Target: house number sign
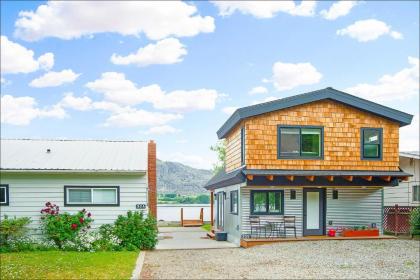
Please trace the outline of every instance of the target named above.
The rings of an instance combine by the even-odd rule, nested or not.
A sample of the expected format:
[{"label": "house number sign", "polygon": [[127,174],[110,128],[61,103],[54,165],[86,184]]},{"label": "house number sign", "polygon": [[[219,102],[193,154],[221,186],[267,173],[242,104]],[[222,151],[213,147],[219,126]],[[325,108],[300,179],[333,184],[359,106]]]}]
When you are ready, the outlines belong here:
[{"label": "house number sign", "polygon": [[146,204],[136,204],[136,209],[146,209]]}]

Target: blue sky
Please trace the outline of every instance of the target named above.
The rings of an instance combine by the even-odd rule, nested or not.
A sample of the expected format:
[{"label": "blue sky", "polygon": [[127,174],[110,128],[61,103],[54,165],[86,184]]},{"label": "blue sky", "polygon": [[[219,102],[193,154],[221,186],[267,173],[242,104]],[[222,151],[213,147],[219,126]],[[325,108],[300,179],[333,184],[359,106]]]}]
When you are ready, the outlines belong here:
[{"label": "blue sky", "polygon": [[401,129],[401,150],[418,150],[419,79],[419,1],[315,2],[196,2],[162,3],[142,2],[95,3],[86,1],[72,2],[1,1],[1,77],[2,113],[1,136],[7,138],[123,139],[156,140],[158,144],[158,155],[161,159],[178,161],[197,167],[210,168],[216,157],[208,148],[217,141],[216,132],[235,108],[330,86],[415,115],[413,126]]}]

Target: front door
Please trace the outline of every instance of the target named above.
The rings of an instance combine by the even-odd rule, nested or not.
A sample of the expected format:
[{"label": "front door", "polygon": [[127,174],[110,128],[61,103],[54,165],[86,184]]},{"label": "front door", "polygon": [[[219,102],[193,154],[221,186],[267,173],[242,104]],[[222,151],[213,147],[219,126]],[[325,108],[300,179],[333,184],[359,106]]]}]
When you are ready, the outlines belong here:
[{"label": "front door", "polygon": [[314,235],[325,235],[325,213],[326,209],[325,204],[326,198],[325,193],[326,195],[325,189],[318,188],[314,189],[304,188],[303,193],[303,236]]},{"label": "front door", "polygon": [[218,229],[223,229],[224,223],[224,192],[220,192],[216,194],[216,201],[217,205],[216,210],[217,211],[216,215],[216,225]]}]

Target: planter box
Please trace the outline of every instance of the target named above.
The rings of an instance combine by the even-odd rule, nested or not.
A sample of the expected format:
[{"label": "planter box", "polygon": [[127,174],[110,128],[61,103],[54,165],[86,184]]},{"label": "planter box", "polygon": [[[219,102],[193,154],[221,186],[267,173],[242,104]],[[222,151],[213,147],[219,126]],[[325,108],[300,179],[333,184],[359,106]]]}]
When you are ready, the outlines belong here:
[{"label": "planter box", "polygon": [[342,236],[345,237],[357,237],[374,236],[379,236],[379,229],[374,229],[358,230],[354,230],[346,229],[342,231]]}]

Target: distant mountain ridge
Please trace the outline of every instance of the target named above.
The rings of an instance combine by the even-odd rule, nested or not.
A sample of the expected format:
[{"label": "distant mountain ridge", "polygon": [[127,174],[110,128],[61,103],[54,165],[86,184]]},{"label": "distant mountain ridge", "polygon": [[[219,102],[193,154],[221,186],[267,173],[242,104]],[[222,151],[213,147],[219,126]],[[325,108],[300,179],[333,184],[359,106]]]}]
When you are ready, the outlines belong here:
[{"label": "distant mountain ridge", "polygon": [[197,169],[177,162],[173,162],[157,160],[157,185],[159,193],[174,193],[184,195],[193,195],[197,194],[206,193],[206,191],[203,187],[204,185],[213,175],[211,170]]}]

